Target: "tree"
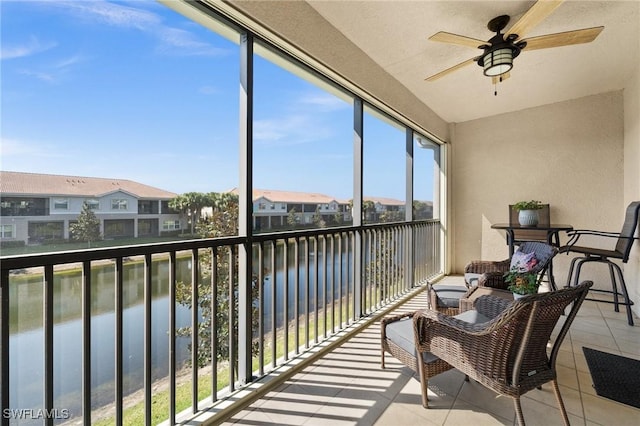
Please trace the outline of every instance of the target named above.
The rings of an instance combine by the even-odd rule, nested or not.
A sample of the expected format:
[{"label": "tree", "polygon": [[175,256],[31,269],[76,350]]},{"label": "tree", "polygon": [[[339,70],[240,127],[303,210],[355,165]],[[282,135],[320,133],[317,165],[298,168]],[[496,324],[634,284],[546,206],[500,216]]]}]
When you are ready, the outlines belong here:
[{"label": "tree", "polygon": [[[181,217],[188,214],[188,205],[186,197],[183,195],[178,195],[178,196],[170,200],[168,204],[170,208],[178,212]],[[184,234],[184,229],[183,227],[181,233]]]},{"label": "tree", "polygon": [[364,200],[362,206],[362,214],[364,221],[373,221],[375,220],[374,215],[376,211],[375,204],[373,201],[369,200]]},{"label": "tree", "polygon": [[289,211],[287,219],[287,223],[293,230],[296,227],[298,220],[295,207],[293,208]]},{"label": "tree", "polygon": [[[217,282],[215,298],[216,302],[215,320],[211,304],[213,295],[211,289],[211,266],[213,261],[212,250],[203,251],[199,257],[198,300],[196,304],[202,319],[198,325],[198,339],[197,358],[199,367],[205,366],[211,362],[211,326],[214,319],[217,335],[217,349],[216,360],[221,361],[229,360],[229,335],[230,327],[237,330],[237,315],[234,316],[234,323],[229,325],[228,316],[231,300],[229,295],[231,287],[236,294],[238,285],[237,274],[230,275],[230,270],[237,262],[237,258],[230,261],[229,250],[228,246],[217,249],[215,261],[216,265]],[[197,233],[204,238],[212,238],[237,235],[238,231],[238,199],[237,195],[226,193],[208,193],[207,197],[209,205],[203,207],[212,207],[212,215],[200,219],[195,228]],[[191,297],[191,283],[178,282],[176,296],[179,303],[193,309],[194,302]],[[252,300],[258,300],[258,282],[257,277],[252,277]],[[184,327],[177,330],[178,336],[191,336],[192,331],[191,327]],[[252,313],[254,329],[258,327],[257,307]],[[233,309],[237,313],[238,303],[237,297],[234,301]],[[254,354],[258,347],[256,341],[252,347]],[[232,283],[230,279],[231,276],[235,277]]]},{"label": "tree", "polygon": [[80,241],[84,241],[88,243],[88,247],[91,247],[91,242],[101,240],[102,238],[100,231],[100,221],[95,214],[89,207],[89,205],[85,202],[76,223],[70,225],[70,231],[73,239]]},{"label": "tree", "polygon": [[326,228],[326,222],[323,218],[320,212],[320,206],[318,205],[314,213],[312,220],[315,225],[320,228]]},{"label": "tree", "polygon": [[179,211],[182,215],[186,214],[189,218],[190,226],[190,233],[194,234],[195,227],[199,220],[203,208],[208,206],[211,204],[210,195],[196,192],[190,192],[178,196],[169,201],[169,206],[173,209]]}]

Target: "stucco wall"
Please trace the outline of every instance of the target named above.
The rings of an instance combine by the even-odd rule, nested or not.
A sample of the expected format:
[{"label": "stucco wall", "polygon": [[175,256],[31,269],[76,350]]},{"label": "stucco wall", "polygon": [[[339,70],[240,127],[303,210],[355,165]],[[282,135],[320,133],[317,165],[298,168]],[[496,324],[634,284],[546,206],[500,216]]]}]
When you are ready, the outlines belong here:
[{"label": "stucco wall", "polygon": [[[622,224],[625,205],[623,184],[624,176],[624,131],[623,94],[618,91],[457,124],[453,130],[451,184],[452,215],[454,234],[452,267],[455,272],[462,272],[466,263],[473,259],[503,259],[509,256],[504,233],[490,228],[492,223],[508,222],[508,205],[520,200],[536,199],[551,205],[551,222],[571,224],[576,228],[619,231]],[[570,256],[560,255],[554,264],[557,281],[565,282]],[[597,276],[606,279],[608,275],[593,271]]]},{"label": "stucco wall", "polygon": [[[625,165],[624,182],[624,195],[625,203],[640,200],[640,64],[624,90],[624,156]],[[635,303],[634,310],[640,317],[640,242],[636,242],[634,246],[628,262],[625,266],[624,272],[630,296]]]}]

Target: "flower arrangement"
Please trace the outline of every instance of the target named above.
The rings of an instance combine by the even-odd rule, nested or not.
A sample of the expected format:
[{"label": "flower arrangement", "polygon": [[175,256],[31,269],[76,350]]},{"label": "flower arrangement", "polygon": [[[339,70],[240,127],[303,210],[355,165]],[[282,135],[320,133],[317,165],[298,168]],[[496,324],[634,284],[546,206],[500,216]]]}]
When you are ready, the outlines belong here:
[{"label": "flower arrangement", "polygon": [[513,208],[518,211],[527,210],[538,210],[543,208],[541,201],[533,200],[529,200],[531,201],[520,201],[514,204]]},{"label": "flower arrangement", "polygon": [[539,285],[537,272],[532,271],[538,262],[535,257],[531,257],[527,262],[516,262],[504,276],[506,283],[509,283],[508,289],[514,293],[520,295],[537,294]]}]

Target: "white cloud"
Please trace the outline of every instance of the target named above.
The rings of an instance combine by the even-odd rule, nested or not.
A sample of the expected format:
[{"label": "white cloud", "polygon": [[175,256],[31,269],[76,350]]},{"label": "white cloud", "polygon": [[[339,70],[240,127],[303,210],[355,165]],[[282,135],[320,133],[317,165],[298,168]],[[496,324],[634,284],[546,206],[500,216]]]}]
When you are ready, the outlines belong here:
[{"label": "white cloud", "polygon": [[26,141],[6,138],[2,138],[0,141],[0,150],[3,160],[5,160],[10,157],[35,158],[33,157],[50,158],[60,158],[66,156],[61,154],[55,148],[39,144]]},{"label": "white cloud", "polygon": [[156,14],[141,9],[108,2],[100,0],[101,1],[51,1],[46,4],[64,9],[71,12],[77,17],[84,20],[88,19],[97,20],[110,25],[129,28],[135,28],[143,30],[153,25],[159,24],[160,20]]},{"label": "white cloud", "polygon": [[308,143],[327,138],[331,133],[330,128],[318,122],[310,115],[291,115],[271,119],[255,120],[253,132],[255,141],[278,145],[296,145]]},{"label": "white cloud", "polygon": [[318,107],[320,111],[326,112],[329,111],[333,111],[343,109],[350,107],[347,103],[340,99],[336,97],[329,94],[315,93],[314,94],[304,95],[299,99],[299,103]]},{"label": "white cloud", "polygon": [[56,46],[56,43],[52,42],[41,42],[36,36],[31,36],[29,40],[19,45],[7,46],[6,43],[2,43],[0,54],[2,60],[18,58],[30,56],[47,50]]},{"label": "white cloud", "polygon": [[157,27],[156,33],[163,43],[159,48],[160,51],[167,53],[186,55],[216,56],[226,54],[225,50],[216,47],[209,43],[198,40],[194,34],[188,31],[176,28],[166,27]]},{"label": "white cloud", "polygon": [[56,82],[56,78],[53,74],[44,72],[25,69],[22,69],[18,71],[18,72],[23,75],[34,77],[39,80],[49,83],[52,83]]},{"label": "white cloud", "polygon": [[152,35],[161,43],[156,51],[166,54],[197,55],[215,56],[226,53],[225,49],[221,49],[205,41],[199,40],[195,34],[189,31],[164,24],[160,15],[154,12],[141,8],[146,7],[156,8],[156,4],[149,2],[131,2],[132,7],[121,3],[112,3],[104,0],[86,1],[51,1],[46,4],[63,9],[72,14],[77,18],[119,27],[139,30]]}]

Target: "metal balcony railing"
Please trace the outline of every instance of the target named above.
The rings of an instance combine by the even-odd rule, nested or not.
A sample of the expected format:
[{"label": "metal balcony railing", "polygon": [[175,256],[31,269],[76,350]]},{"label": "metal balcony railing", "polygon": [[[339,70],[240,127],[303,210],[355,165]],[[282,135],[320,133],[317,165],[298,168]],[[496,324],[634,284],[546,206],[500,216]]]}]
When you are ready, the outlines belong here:
[{"label": "metal balcony railing", "polygon": [[439,221],[432,220],[409,223],[385,224],[199,240],[9,257],[2,258],[0,280],[0,423],[5,426],[15,419],[38,419],[35,424],[54,424],[70,418],[90,425],[105,417],[108,423],[124,424],[130,414],[125,405],[138,409],[146,425],[167,419],[172,423],[203,410],[359,320],[390,303],[441,272]]}]

